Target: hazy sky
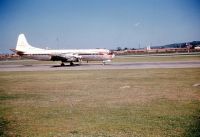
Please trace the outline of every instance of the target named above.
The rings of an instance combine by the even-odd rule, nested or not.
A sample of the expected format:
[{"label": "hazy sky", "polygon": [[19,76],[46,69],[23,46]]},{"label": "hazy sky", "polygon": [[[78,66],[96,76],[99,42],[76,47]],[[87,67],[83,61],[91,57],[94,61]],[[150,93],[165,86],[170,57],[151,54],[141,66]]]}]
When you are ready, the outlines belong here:
[{"label": "hazy sky", "polygon": [[179,42],[185,42],[189,41],[200,40],[200,0],[0,0],[0,52],[6,52],[11,48],[15,48],[18,35],[23,32],[31,45],[43,48],[47,47],[52,48],[68,49],[71,48],[102,48],[115,49],[118,47],[138,48],[140,43],[140,47],[145,47],[150,44],[153,45],[161,45]]}]

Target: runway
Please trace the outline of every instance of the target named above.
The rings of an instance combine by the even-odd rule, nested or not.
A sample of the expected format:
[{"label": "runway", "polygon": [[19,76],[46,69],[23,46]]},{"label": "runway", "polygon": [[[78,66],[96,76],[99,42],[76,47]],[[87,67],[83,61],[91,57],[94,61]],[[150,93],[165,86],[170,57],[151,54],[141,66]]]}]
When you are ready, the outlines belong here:
[{"label": "runway", "polygon": [[51,64],[42,64],[24,65],[0,65],[0,71],[41,71],[52,71],[71,70],[98,70],[117,69],[140,69],[159,68],[200,68],[200,61],[178,61],[176,62],[130,62],[114,63],[110,63],[105,65],[99,64],[84,64],[71,66],[67,66],[67,65],[62,67],[58,64],[59,65]]}]

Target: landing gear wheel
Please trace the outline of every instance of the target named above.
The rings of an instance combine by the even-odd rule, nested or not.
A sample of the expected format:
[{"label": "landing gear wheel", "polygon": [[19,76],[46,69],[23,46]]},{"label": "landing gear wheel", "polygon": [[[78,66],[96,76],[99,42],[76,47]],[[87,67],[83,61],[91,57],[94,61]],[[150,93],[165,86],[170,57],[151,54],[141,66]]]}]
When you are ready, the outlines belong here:
[{"label": "landing gear wheel", "polygon": [[62,61],[61,66],[65,66],[65,65]]},{"label": "landing gear wheel", "polygon": [[73,62],[70,62],[70,66],[73,66],[74,65]]}]

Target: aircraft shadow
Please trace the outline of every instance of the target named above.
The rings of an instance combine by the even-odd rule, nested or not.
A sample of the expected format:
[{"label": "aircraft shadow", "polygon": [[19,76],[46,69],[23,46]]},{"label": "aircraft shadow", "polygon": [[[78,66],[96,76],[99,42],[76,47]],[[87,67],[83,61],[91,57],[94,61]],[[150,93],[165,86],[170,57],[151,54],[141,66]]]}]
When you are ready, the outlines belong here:
[{"label": "aircraft shadow", "polygon": [[56,65],[52,66],[52,68],[63,67],[72,67],[81,66],[79,64],[75,64],[73,65],[66,65],[62,66],[60,65]]}]

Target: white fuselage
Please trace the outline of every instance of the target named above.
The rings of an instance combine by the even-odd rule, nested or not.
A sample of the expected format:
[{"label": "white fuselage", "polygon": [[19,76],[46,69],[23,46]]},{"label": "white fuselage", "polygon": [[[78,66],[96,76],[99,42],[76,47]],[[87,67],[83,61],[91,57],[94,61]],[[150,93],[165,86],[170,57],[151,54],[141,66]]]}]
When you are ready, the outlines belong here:
[{"label": "white fuselage", "polygon": [[70,55],[78,56],[84,61],[99,61],[110,60],[112,59],[114,55],[110,54],[110,51],[106,49],[80,49],[62,50],[54,50],[44,49],[35,48],[25,51],[22,56],[26,58],[38,60],[42,60],[47,61],[51,60],[52,55]]}]

